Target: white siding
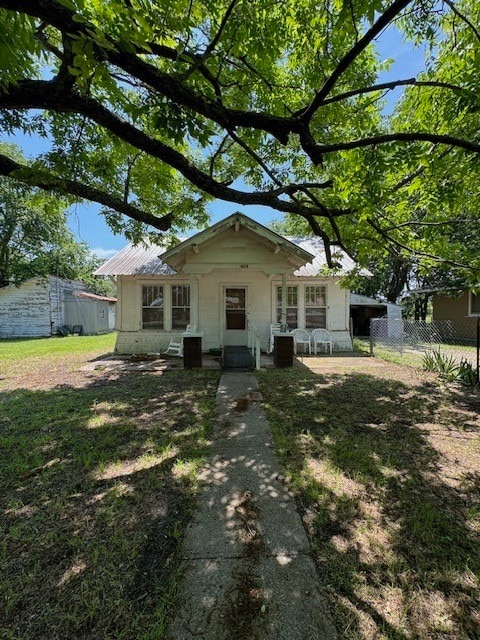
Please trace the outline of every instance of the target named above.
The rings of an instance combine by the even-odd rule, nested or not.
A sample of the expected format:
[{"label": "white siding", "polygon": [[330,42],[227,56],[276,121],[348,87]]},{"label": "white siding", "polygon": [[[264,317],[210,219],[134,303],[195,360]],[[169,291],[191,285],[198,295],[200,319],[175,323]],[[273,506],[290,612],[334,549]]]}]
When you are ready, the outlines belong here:
[{"label": "white siding", "polygon": [[13,337],[46,337],[56,333],[61,326],[67,324],[65,314],[65,296],[76,290],[85,290],[85,285],[77,281],[64,280],[53,276],[45,278],[33,278],[23,283],[17,288],[13,285],[0,289],[0,338]]},{"label": "white siding", "polygon": [[[259,329],[261,334],[262,348],[266,350],[269,342],[269,324],[276,319],[276,287],[282,283],[280,278],[270,278],[259,270],[227,269],[229,270],[214,270],[210,273],[201,275],[198,279],[199,308],[198,329],[204,333],[202,344],[204,352],[223,345],[224,311],[223,291],[225,286],[244,286],[248,287],[247,300],[247,309],[250,319]],[[119,321],[116,353],[160,353],[167,348],[172,333],[168,331],[142,331],[141,326],[141,285],[146,284],[163,284],[165,288],[165,326],[169,325],[169,289],[172,284],[182,283],[189,284],[188,278],[178,276],[165,278],[149,277],[121,276],[119,280]],[[348,292],[340,288],[335,278],[296,278],[292,276],[287,279],[287,284],[295,284],[301,288],[310,284],[318,284],[327,286],[327,329],[331,331],[335,350],[350,350],[352,345],[348,328]],[[303,325],[303,309],[299,307],[299,326]]]},{"label": "white siding", "polygon": [[[198,284],[198,330],[203,332],[202,344],[204,351],[222,346],[225,319],[224,298],[224,288],[230,286],[247,287],[247,312],[250,319],[260,330],[263,350],[269,347],[269,324],[276,319],[276,305],[275,288],[281,281],[281,273],[287,274],[287,284],[297,284],[302,292],[298,299],[303,300],[303,287],[312,284],[326,285],[327,289],[327,327],[332,333],[335,349],[352,349],[348,326],[349,306],[348,292],[339,288],[338,279],[330,277],[297,277],[293,275],[294,267],[290,261],[291,257],[283,251],[277,251],[263,239],[249,230],[243,229],[236,231],[231,228],[195,248],[189,249],[180,268],[183,272],[176,275],[118,276],[118,313],[117,324],[118,332],[116,353],[159,353],[167,348],[171,334],[170,285],[175,284],[191,284],[191,276]],[[142,310],[141,305],[142,285],[164,285],[164,331],[142,330]],[[303,326],[304,313],[300,310],[299,327]]]},{"label": "white siding", "polygon": [[32,279],[17,287],[13,285],[0,289],[0,338],[17,337],[39,337],[51,335],[50,314],[50,305],[48,281],[44,279]]}]

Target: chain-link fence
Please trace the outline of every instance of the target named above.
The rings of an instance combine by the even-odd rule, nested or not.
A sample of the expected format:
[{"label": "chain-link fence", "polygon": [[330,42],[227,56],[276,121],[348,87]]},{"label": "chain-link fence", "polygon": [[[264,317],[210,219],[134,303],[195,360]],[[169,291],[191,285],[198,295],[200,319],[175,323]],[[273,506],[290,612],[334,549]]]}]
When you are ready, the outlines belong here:
[{"label": "chain-link fence", "polygon": [[479,376],[480,338],[480,318],[469,318],[462,320],[450,320],[431,322],[423,322],[384,318],[371,319],[370,334],[370,348],[372,355],[381,355],[382,350],[392,352],[414,361],[418,357],[418,365],[422,362],[423,354],[434,351],[439,352],[451,359],[458,364],[465,362],[470,363],[477,373],[477,380]]}]

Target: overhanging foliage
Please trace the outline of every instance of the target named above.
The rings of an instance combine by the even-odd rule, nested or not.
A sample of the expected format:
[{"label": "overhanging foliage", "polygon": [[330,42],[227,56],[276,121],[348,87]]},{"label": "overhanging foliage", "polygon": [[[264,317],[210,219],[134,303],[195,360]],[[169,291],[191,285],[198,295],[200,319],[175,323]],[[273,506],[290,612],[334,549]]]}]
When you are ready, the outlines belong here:
[{"label": "overhanging foliage", "polygon": [[[7,157],[0,158],[0,173],[46,189],[102,203],[112,227],[138,239],[149,225],[163,232],[172,226],[177,230],[207,223],[205,204],[213,198],[244,205],[263,205],[303,220],[326,244],[328,262],[333,263],[331,246],[340,246],[363,261],[373,253],[413,254],[427,264],[445,260],[474,271],[480,266],[478,256],[446,242],[444,230],[462,218],[476,219],[476,211],[469,204],[478,194],[478,141],[479,10],[473,0],[436,2],[432,0],[323,0],[282,0],[175,0],[153,3],[137,0],[0,0],[0,19],[5,36],[1,48],[0,104],[4,129],[52,136],[52,149],[30,168],[23,168]],[[417,77],[380,82],[377,76],[391,64],[378,58],[376,40],[393,27],[431,53],[426,70]],[[385,95],[402,86],[405,92],[390,115],[384,115]]]}]

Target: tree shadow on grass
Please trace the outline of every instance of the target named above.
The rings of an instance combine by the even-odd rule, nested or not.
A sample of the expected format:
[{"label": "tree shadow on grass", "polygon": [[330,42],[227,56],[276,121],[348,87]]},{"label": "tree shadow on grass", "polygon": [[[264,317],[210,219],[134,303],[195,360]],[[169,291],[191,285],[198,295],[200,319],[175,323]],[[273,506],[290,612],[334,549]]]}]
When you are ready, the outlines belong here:
[{"label": "tree shadow on grass", "polygon": [[478,520],[480,501],[478,481],[480,466],[472,451],[478,444],[480,425],[477,411],[479,400],[469,394],[440,392],[431,383],[415,384],[363,374],[318,375],[305,371],[288,373],[283,379],[274,371],[263,378],[262,389],[283,461],[293,478],[304,520],[310,535],[318,568],[334,601],[340,636],[348,638],[388,638],[399,640],[410,638],[479,638],[479,606],[480,545]]},{"label": "tree shadow on grass", "polygon": [[214,372],[176,372],[162,374],[130,372],[106,373],[79,389],[64,385],[48,390],[33,391],[24,389],[0,393],[0,482],[3,487],[0,515],[4,538],[1,590],[6,609],[0,627],[6,638],[141,638],[158,637],[174,592],[178,565],[175,554],[192,512],[196,488],[195,469],[205,460],[207,441],[212,424],[218,375]]}]

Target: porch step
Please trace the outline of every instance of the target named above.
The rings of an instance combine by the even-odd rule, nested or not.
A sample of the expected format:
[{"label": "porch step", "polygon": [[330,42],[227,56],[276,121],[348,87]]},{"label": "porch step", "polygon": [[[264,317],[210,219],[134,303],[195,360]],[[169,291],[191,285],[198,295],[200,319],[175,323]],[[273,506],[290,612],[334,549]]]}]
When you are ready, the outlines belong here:
[{"label": "porch step", "polygon": [[230,346],[225,346],[223,350],[222,359],[222,369],[225,371],[253,371],[253,360],[249,349],[245,346],[240,346],[232,345]]}]

